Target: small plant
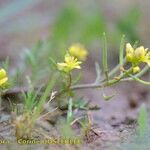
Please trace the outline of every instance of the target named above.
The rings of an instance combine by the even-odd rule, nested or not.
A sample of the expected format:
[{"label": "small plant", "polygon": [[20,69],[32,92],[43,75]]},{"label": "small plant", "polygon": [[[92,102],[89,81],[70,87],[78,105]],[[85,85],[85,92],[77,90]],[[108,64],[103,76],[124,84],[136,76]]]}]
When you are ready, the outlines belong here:
[{"label": "small plant", "polygon": [[149,133],[148,118],[148,113],[147,108],[145,104],[142,104],[139,109],[139,111],[137,119],[137,134],[133,136],[134,137],[128,139],[128,140],[121,144],[121,148],[124,150],[142,150],[140,149],[148,150],[150,146]]},{"label": "small plant", "polygon": [[[81,57],[85,58],[83,59],[84,61],[88,53],[89,52],[85,52],[86,50],[84,49],[84,53],[82,53],[82,48],[78,49],[79,48],[71,47],[74,49],[76,49],[76,54],[74,53],[70,53],[70,48],[67,52],[63,63],[57,63],[57,68],[61,73],[65,73],[65,75],[69,76],[68,80],[69,86],[72,91],[77,89],[88,88],[102,88],[108,86],[112,86],[112,85],[122,81],[135,80],[141,83],[150,85],[150,83],[142,80],[138,78],[142,75],[149,69],[150,63],[150,52],[148,52],[148,49],[144,49],[143,45],[135,49],[128,43],[126,45],[126,55],[124,58],[124,35],[123,37],[120,48],[119,65],[116,66],[113,70],[109,72],[107,60],[107,48],[106,37],[104,33],[104,40],[102,56],[102,60],[104,76],[102,80],[93,83],[80,85],[72,85],[72,71],[75,69],[81,69],[81,64],[84,62],[77,56],[77,51]],[[147,63],[148,66],[147,66],[141,70],[139,66],[140,66],[141,63]],[[128,61],[131,65],[128,69],[125,69],[125,65]],[[100,72],[98,67],[96,65],[96,73],[97,71],[99,76],[100,75],[99,72]],[[120,73],[118,76],[117,73],[120,72]],[[96,78],[101,78],[99,77],[98,77]]]},{"label": "small plant", "polygon": [[[61,62],[55,62],[54,58],[50,58],[52,65],[55,66],[56,72],[59,71],[59,75],[52,76],[50,80],[43,93],[45,86],[39,87],[34,87],[29,79],[30,86],[31,87],[24,91],[24,102],[22,111],[18,114],[16,111],[16,115],[13,121],[16,131],[16,139],[25,138],[32,138],[32,133],[35,129],[36,122],[44,112],[44,116],[51,113],[50,104],[52,100],[56,103],[55,106],[56,106],[55,110],[60,109],[63,113],[63,110],[67,110],[65,121],[71,128],[74,124],[78,123],[83,130],[81,130],[82,134],[81,135],[86,134],[91,129],[92,123],[89,112],[92,110],[97,110],[99,106],[91,106],[89,102],[84,102],[84,98],[79,98],[75,92],[75,90],[90,88],[93,89],[93,88],[102,89],[116,84],[125,81],[130,81],[134,80],[141,83],[146,85],[150,85],[150,82],[144,81],[139,78],[149,69],[150,63],[150,52],[142,46],[138,47],[133,47],[128,42],[126,45],[126,54],[124,54],[125,40],[125,36],[122,37],[119,52],[119,64],[115,68],[110,71],[109,68],[107,54],[108,53],[107,46],[107,41],[105,33],[103,35],[102,64],[103,69],[103,75],[101,75],[101,71],[98,63],[96,63],[96,70],[97,76],[95,82],[91,83],[81,84],[77,84],[80,79],[80,74],[74,73],[75,70],[81,69],[81,65],[86,61],[89,53],[84,46],[78,43],[73,45],[69,47],[64,56],[64,60]],[[5,70],[1,69],[0,72],[0,86],[6,83],[8,79]],[[58,84],[56,81],[60,79],[61,76],[62,81],[59,85],[57,92],[51,92],[55,84]],[[110,100],[115,95],[109,96],[104,94],[104,100]],[[78,111],[82,110],[80,114],[74,113],[74,110]],[[143,68],[139,67],[143,63],[147,65]],[[44,110],[46,105],[49,109]],[[35,90],[36,88],[41,89],[43,90]],[[127,62],[130,65],[126,66]]]},{"label": "small plant", "polygon": [[15,118],[13,120],[13,124],[15,127],[16,132],[15,133],[17,139],[23,138],[24,139],[28,139],[32,138],[32,134],[34,131],[34,129],[36,122],[38,119],[44,108],[44,106],[46,102],[47,98],[53,87],[55,82],[55,76],[52,81],[51,79],[47,86],[44,92],[40,98],[38,98],[38,93],[36,93],[33,91],[29,91],[25,97],[24,99],[25,101],[24,107],[21,113],[22,114],[17,114],[17,111]]},{"label": "small plant", "polygon": [[[141,83],[146,85],[150,85],[150,82],[142,81],[139,77],[143,75],[149,68],[150,64],[150,52],[142,46],[135,48],[132,47],[130,43],[126,43],[126,53],[124,57],[124,54],[125,36],[122,37],[120,48],[119,63],[119,65],[115,67],[112,71],[109,72],[108,64],[107,59],[107,45],[106,36],[104,33],[103,38],[103,43],[102,60],[104,76],[101,80],[100,74],[100,70],[98,66],[96,66],[97,77],[94,83],[82,84],[77,85],[73,85],[73,70],[77,69],[81,69],[81,65],[86,58],[88,53],[84,47],[80,45],[76,46],[71,46],[71,49],[68,50],[65,55],[64,62],[60,63],[57,63],[57,68],[60,72],[61,74],[65,74],[66,77],[67,75],[66,82],[67,83],[64,87],[59,96],[68,93],[67,96],[71,98],[74,97],[74,91],[80,89],[91,88],[96,88],[100,89],[114,85],[117,83],[124,81],[129,81],[134,80]],[[145,63],[149,66],[147,66],[142,69],[140,67],[141,63]],[[112,96],[107,96],[105,95],[104,99],[107,100],[111,99],[114,95]],[[126,63],[130,63],[130,65],[126,70]],[[70,102],[68,102],[69,107],[70,106]],[[74,104],[72,104],[73,102],[71,104],[72,108]],[[67,110],[70,112],[70,109]],[[76,48],[76,52],[75,54],[75,50]],[[69,52],[71,51],[72,53]]]}]

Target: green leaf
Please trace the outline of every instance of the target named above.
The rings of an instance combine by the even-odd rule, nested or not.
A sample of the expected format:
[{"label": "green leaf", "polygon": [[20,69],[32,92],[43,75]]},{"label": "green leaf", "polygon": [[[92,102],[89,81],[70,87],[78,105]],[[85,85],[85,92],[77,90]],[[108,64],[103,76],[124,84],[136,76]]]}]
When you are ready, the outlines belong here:
[{"label": "green leaf", "polygon": [[34,113],[33,120],[34,121],[37,119],[42,111],[47,98],[51,91],[56,81],[57,77],[57,75],[56,75],[52,77],[49,82],[47,86],[45,91],[41,97],[38,104],[37,105],[37,106]]},{"label": "green leaf", "polygon": [[101,72],[100,65],[96,62],[95,61],[95,66],[96,74],[96,78],[95,83],[99,83],[101,79]]},{"label": "green leaf", "polygon": [[53,58],[51,57],[49,57],[50,62],[53,67],[56,68],[57,68],[57,64]]},{"label": "green leaf", "polygon": [[120,67],[122,67],[124,63],[124,51],[125,39],[125,35],[123,35],[121,39],[120,47],[119,52],[120,50],[119,57],[119,61]]},{"label": "green leaf", "polygon": [[103,33],[103,42],[102,55],[102,60],[103,68],[105,75],[105,76],[108,82],[108,66],[107,53],[107,42],[106,35],[107,34]]},{"label": "green leaf", "polygon": [[67,118],[67,122],[70,123],[72,121],[73,117],[73,113],[72,109],[73,103],[72,102],[72,98],[69,99],[68,107]]},{"label": "green leaf", "polygon": [[72,81],[72,84],[76,84],[81,80],[82,74],[80,72],[77,76],[76,74],[76,78]]},{"label": "green leaf", "polygon": [[148,130],[148,116],[145,104],[143,104],[140,108],[138,118],[138,129],[140,136],[144,136],[145,134]]},{"label": "green leaf", "polygon": [[63,138],[69,138],[67,139],[71,138],[74,138],[75,136],[75,134],[69,123],[64,119],[61,118],[59,121],[59,124],[60,128],[59,126],[60,133]]},{"label": "green leaf", "polygon": [[115,95],[112,95],[108,96],[103,93],[103,97],[105,101],[108,101],[112,99]]}]

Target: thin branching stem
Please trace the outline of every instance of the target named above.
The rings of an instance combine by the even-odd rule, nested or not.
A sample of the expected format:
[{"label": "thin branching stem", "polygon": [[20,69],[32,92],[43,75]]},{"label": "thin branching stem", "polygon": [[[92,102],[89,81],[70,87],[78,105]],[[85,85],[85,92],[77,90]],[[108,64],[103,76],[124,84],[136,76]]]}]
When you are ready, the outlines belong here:
[{"label": "thin branching stem", "polygon": [[[109,75],[109,78],[114,76],[120,69],[121,65],[120,67],[120,64],[119,64],[111,70],[108,75]],[[126,59],[124,57],[123,62],[123,66],[126,62]]]},{"label": "thin branching stem", "polygon": [[125,72],[118,77],[118,79],[114,79],[100,83],[83,84],[77,85],[71,87],[71,90],[88,89],[86,88],[102,88],[106,87],[111,86],[119,82],[120,80],[121,82],[124,78],[125,77],[127,76],[130,71],[131,73],[131,69],[130,69],[126,72]]},{"label": "thin branching stem", "polygon": [[[122,78],[117,80],[117,79],[110,80],[109,82],[106,82],[106,80],[102,80],[101,83],[92,83],[82,84],[70,86],[70,90],[75,90],[96,88],[102,88],[108,86],[110,86],[119,82],[130,81],[135,80],[131,77],[126,77],[128,78]],[[5,92],[4,94],[3,92],[3,96],[21,93],[24,92],[22,91],[27,92],[28,90],[28,88],[16,88]],[[145,66],[140,73],[136,74],[135,77],[139,77],[138,78],[145,74],[149,69],[149,67],[147,66]],[[109,77],[113,77],[115,73],[119,70],[119,66],[121,65],[118,65],[109,73]],[[58,97],[67,91],[65,90],[61,90],[63,91],[57,92],[55,96]],[[126,62],[124,58],[124,63]]]},{"label": "thin branching stem", "polygon": [[[134,76],[138,78],[139,78],[145,74],[150,68],[149,66],[145,66],[140,72],[135,75]],[[122,80],[126,81],[132,81],[134,79],[132,77],[130,77]]]},{"label": "thin branching stem", "polygon": [[144,75],[150,68],[147,64],[139,73],[134,76],[139,77],[140,77]]},{"label": "thin branching stem", "polygon": [[129,75],[132,79],[133,77],[133,81],[134,80],[145,85],[150,85],[150,82],[142,80],[137,77],[130,74]]}]

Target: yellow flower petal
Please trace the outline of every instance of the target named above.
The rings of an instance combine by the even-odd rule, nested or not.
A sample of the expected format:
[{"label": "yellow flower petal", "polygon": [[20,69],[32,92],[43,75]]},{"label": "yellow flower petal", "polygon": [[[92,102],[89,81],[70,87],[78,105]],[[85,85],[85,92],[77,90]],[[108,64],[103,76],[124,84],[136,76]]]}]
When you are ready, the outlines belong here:
[{"label": "yellow flower petal", "polygon": [[150,67],[150,60],[146,62],[149,67]]},{"label": "yellow flower petal", "polygon": [[133,53],[134,51],[134,50],[130,43],[127,43],[126,46],[126,52],[129,53]]},{"label": "yellow flower petal", "polygon": [[74,68],[81,69],[81,67],[79,66],[77,66]]},{"label": "yellow flower petal", "polygon": [[135,49],[134,50],[130,43],[127,43],[126,46],[126,57],[127,61],[132,63],[133,66],[137,66],[142,63],[147,63],[150,67],[150,52],[148,52],[148,48],[145,49],[144,46],[141,46]]},{"label": "yellow flower petal", "polygon": [[133,67],[133,73],[137,73],[140,72],[140,68],[137,66],[135,67]]},{"label": "yellow flower petal", "polygon": [[0,87],[2,87],[8,80],[8,78],[6,77],[0,80]]},{"label": "yellow flower petal", "polygon": [[134,52],[135,58],[139,59],[144,58],[144,57],[146,54],[146,52],[143,46],[139,46],[141,47],[136,48]]},{"label": "yellow flower petal", "polygon": [[126,58],[128,62],[132,62],[134,57],[134,50],[130,43],[127,43],[126,46]]},{"label": "yellow flower petal", "polygon": [[7,75],[5,70],[4,69],[0,69],[0,79],[2,79],[6,77]]},{"label": "yellow flower petal", "polygon": [[74,56],[72,56],[68,54],[66,54],[65,57],[65,59],[63,63],[57,63],[57,66],[58,70],[63,71],[68,73],[69,72],[73,70],[74,69],[80,69],[81,68],[80,65],[82,62],[80,61],[77,60],[79,59],[72,57]]},{"label": "yellow flower petal", "polygon": [[84,46],[78,43],[75,44],[70,47],[69,48],[69,54],[74,57],[78,58],[78,59],[83,61],[86,60],[88,53]]}]

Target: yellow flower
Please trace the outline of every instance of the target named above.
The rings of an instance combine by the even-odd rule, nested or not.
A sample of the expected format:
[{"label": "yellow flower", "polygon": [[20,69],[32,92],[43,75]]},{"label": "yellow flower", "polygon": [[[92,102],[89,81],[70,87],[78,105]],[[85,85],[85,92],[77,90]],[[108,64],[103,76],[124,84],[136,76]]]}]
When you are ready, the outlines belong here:
[{"label": "yellow flower", "polygon": [[83,61],[86,60],[88,53],[84,46],[78,43],[73,45],[69,48],[69,53],[72,57],[73,56],[78,59]]},{"label": "yellow flower", "polygon": [[5,70],[4,69],[0,69],[0,87],[4,87],[6,84],[8,80],[7,74]]},{"label": "yellow flower", "polygon": [[131,43],[127,43],[126,46],[126,57],[127,61],[132,63],[133,66],[137,66],[141,63],[147,63],[150,67],[150,51],[149,53],[147,47],[146,49],[142,46],[139,47],[135,49],[129,44]]},{"label": "yellow flower", "polygon": [[140,67],[137,66],[132,68],[134,74],[135,73],[141,72],[140,71]]},{"label": "yellow flower", "polygon": [[131,43],[127,43],[126,46],[126,58],[128,62],[132,62],[134,55],[134,50],[130,44]]},{"label": "yellow flower", "polygon": [[58,70],[63,71],[68,73],[69,72],[73,70],[74,69],[80,69],[81,68],[80,65],[82,63],[80,60],[79,62],[77,58],[75,58],[69,54],[66,54],[65,57],[65,59],[63,63],[57,63]]}]

